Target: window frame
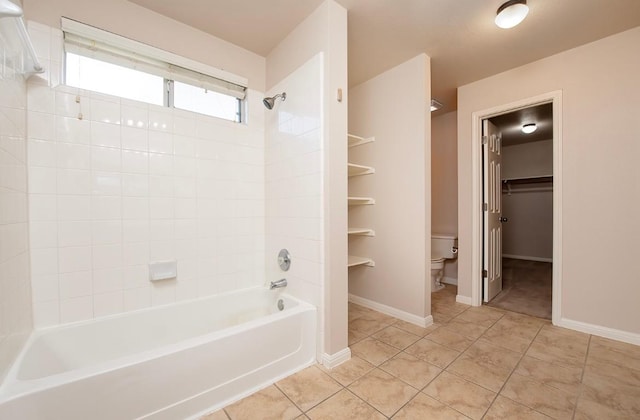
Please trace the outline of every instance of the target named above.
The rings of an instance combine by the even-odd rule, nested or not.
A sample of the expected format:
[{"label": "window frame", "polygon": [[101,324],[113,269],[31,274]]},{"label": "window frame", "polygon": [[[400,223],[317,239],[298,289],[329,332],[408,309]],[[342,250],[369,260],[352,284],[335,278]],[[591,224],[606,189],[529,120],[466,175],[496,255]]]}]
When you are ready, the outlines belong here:
[{"label": "window frame", "polygon": [[[67,54],[69,53],[163,78],[162,88],[163,103],[165,107],[182,110],[238,123],[246,123],[246,100],[248,80],[239,76],[157,48],[63,17],[61,26],[65,37],[64,45],[65,85],[67,72]],[[175,91],[174,86],[176,81],[201,89],[218,93],[236,99],[235,118],[232,120],[223,116],[175,107]]]}]

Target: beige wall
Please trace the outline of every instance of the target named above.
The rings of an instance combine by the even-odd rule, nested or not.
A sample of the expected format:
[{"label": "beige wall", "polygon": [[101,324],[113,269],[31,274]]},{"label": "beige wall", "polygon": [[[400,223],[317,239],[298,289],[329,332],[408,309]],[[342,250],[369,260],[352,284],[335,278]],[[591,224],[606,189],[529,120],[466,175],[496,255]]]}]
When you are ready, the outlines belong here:
[{"label": "beige wall", "polygon": [[[457,235],[458,230],[457,161],[457,112],[454,111],[432,118],[431,161],[431,198],[432,202],[431,231],[435,233]],[[446,261],[444,272],[445,281],[451,283],[457,283],[457,260]]]},{"label": "beige wall", "polygon": [[[318,53],[323,52],[322,93],[322,140],[319,166],[322,172],[322,232],[323,248],[320,252],[323,260],[319,268],[322,272],[321,289],[323,304],[321,308],[321,351],[330,356],[347,349],[347,257],[346,152],[347,102],[346,88],[347,84],[347,11],[333,0],[327,0],[288,35],[267,57],[267,86],[271,89]],[[336,89],[343,89],[344,97],[342,103],[336,100]],[[313,164],[317,163],[314,157]]]},{"label": "beige wall", "polygon": [[25,18],[56,28],[60,28],[60,20],[62,16],[124,36],[208,65],[228,71],[248,79],[250,88],[265,91],[265,58],[225,41],[125,0],[82,0],[24,0]]},{"label": "beige wall", "polygon": [[562,173],[563,181],[562,214],[562,253],[561,318],[629,333],[635,338],[640,333],[638,297],[640,293],[640,266],[635,256],[640,247],[640,167],[637,162],[640,151],[640,129],[637,124],[637,108],[640,101],[640,56],[637,52],[640,41],[640,27],[618,34],[459,88],[458,131],[459,223],[460,250],[459,294],[470,298],[472,266],[470,257],[473,211],[480,206],[472,202],[471,167],[472,113],[556,90],[562,90]]},{"label": "beige wall", "polygon": [[377,235],[372,238],[351,238],[349,245],[349,254],[373,257],[376,267],[355,267],[349,271],[349,293],[421,318],[430,315],[430,287],[428,271],[430,251],[431,213],[431,166],[431,121],[427,105],[430,97],[430,58],[422,54],[350,90],[349,117],[349,132],[361,136],[375,136],[375,143],[349,149],[349,160],[353,163],[374,166],[376,174],[352,178],[349,183],[349,196],[372,196],[376,201],[376,205],[352,207],[349,212],[350,227],[372,227]]}]

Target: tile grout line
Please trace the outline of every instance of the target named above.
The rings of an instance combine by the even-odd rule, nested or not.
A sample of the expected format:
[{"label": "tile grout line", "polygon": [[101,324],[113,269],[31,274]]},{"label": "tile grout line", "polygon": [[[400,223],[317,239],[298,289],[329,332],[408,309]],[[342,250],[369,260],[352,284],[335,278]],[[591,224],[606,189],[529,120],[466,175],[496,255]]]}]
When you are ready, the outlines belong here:
[{"label": "tile grout line", "polygon": [[536,334],[522,354],[518,362],[513,369],[505,381],[500,389],[496,394],[496,396],[489,407],[490,408],[495,402],[498,396],[501,396],[517,403],[545,416],[550,417],[545,414],[539,411],[520,402],[514,400],[501,394],[505,387],[508,382],[515,373],[524,358],[538,336],[546,324],[541,324]]},{"label": "tile grout line", "polygon": [[587,346],[587,350],[585,354],[580,381],[579,391],[576,397],[576,401],[572,415],[572,419],[576,419],[575,418],[577,411],[578,404],[582,395],[584,391],[584,378],[585,374],[590,351],[591,351],[591,344],[593,335],[589,334],[589,338]]}]

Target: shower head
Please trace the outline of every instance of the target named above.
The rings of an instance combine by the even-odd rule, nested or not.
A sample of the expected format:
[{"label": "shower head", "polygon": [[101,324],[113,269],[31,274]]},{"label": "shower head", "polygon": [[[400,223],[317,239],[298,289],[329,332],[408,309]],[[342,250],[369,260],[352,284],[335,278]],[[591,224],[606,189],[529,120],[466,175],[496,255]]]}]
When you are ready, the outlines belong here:
[{"label": "shower head", "polygon": [[286,92],[283,92],[272,97],[268,97],[263,99],[263,103],[267,109],[271,110],[273,107],[277,98],[280,97],[282,98],[282,101],[286,100]]}]

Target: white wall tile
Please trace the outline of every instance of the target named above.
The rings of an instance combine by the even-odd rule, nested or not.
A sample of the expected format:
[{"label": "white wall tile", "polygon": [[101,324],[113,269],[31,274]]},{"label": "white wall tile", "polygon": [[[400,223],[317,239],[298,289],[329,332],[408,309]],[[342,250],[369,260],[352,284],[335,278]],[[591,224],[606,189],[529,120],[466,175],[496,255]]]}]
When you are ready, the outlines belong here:
[{"label": "white wall tile", "polygon": [[52,301],[34,303],[33,308],[33,320],[35,328],[41,328],[56,325],[60,323],[60,314],[59,301],[56,300]]},{"label": "white wall tile", "polygon": [[150,131],[148,140],[149,148],[149,152],[155,153],[166,154],[173,154],[173,135],[169,132],[154,131]]},{"label": "white wall tile", "polygon": [[122,198],[119,196],[94,196],[91,197],[91,207],[92,209],[91,216],[93,220],[114,220],[122,218]]},{"label": "white wall tile", "polygon": [[55,194],[57,190],[57,172],[55,168],[39,167],[29,167],[29,192],[32,194]]},{"label": "white wall tile", "polygon": [[92,267],[94,270],[113,269],[121,268],[123,264],[122,245],[118,244],[113,245],[101,245],[92,247]]},{"label": "white wall tile", "polygon": [[149,179],[148,175],[144,174],[134,174],[122,173],[122,196],[138,196],[140,197],[149,195]]},{"label": "white wall tile", "polygon": [[91,180],[90,171],[85,170],[67,169],[57,169],[57,190],[59,194],[78,195],[87,195],[91,193]]},{"label": "white wall tile", "polygon": [[149,129],[155,131],[163,131],[170,132],[173,128],[173,118],[172,114],[170,110],[161,108],[156,106],[150,106],[149,113]]},{"label": "white wall tile", "polygon": [[29,166],[35,166],[56,167],[56,145],[54,142],[34,139],[28,141],[28,146]]},{"label": "white wall tile", "polygon": [[118,148],[122,146],[120,127],[114,124],[104,123],[93,121],[91,123],[91,144],[95,146],[100,146]]},{"label": "white wall tile", "polygon": [[119,149],[103,147],[91,147],[91,166],[94,171],[116,172],[120,172],[122,167],[121,160],[121,150]]},{"label": "white wall tile", "polygon": [[31,249],[31,274],[33,277],[51,275],[57,275],[58,271],[58,252],[57,248],[49,248],[45,249]]},{"label": "white wall tile", "polygon": [[61,169],[81,169],[86,170],[90,169],[91,161],[91,150],[88,146],[80,144],[66,143],[59,142],[56,149],[57,157],[57,167]]},{"label": "white wall tile", "polygon": [[156,282],[152,284],[151,289],[151,295],[152,305],[155,306],[163,305],[175,302],[176,296],[176,285],[174,280],[167,280],[163,282]]},{"label": "white wall tile", "polygon": [[131,243],[125,243],[123,246],[123,265],[127,267],[132,266],[138,266],[150,263],[149,262],[149,242],[133,242]]},{"label": "white wall tile", "polygon": [[121,141],[123,149],[140,151],[145,152],[149,151],[148,130],[134,127],[127,127],[121,127]]},{"label": "white wall tile", "polygon": [[124,270],[121,268],[110,268],[106,269],[101,269],[93,270],[92,276],[93,284],[93,293],[95,294],[119,291],[123,290],[124,286]]},{"label": "white wall tile", "polygon": [[145,219],[141,219],[139,220],[123,220],[123,241],[125,244],[131,242],[145,242],[149,241],[149,221]]},{"label": "white wall tile", "polygon": [[123,275],[124,289],[126,290],[140,288],[149,288],[149,298],[150,296],[150,291],[151,283],[149,278],[148,263],[143,265],[125,267],[123,270]]},{"label": "white wall tile", "polygon": [[77,272],[61,274],[59,277],[60,299],[67,299],[77,297],[92,295],[93,286],[92,277],[92,271],[80,271],[82,272]]},{"label": "white wall tile", "polygon": [[91,192],[96,195],[121,195],[121,174],[118,172],[93,172],[92,170],[90,179],[91,185]]},{"label": "white wall tile", "polygon": [[30,234],[30,244],[32,249],[51,248],[56,248],[58,241],[57,223],[54,221],[47,221],[43,222],[31,221],[29,232]]},{"label": "white wall tile", "polygon": [[123,219],[128,219],[147,220],[149,217],[149,199],[145,197],[123,197]]},{"label": "white wall tile", "polygon": [[124,311],[131,311],[146,308],[151,306],[151,294],[150,287],[138,287],[140,288],[128,289],[124,290],[123,294],[124,306]]},{"label": "white wall tile", "polygon": [[58,299],[58,275],[56,274],[49,275],[33,276],[31,279],[32,295],[34,303],[49,301]]},{"label": "white wall tile", "polygon": [[121,123],[123,127],[128,127],[140,129],[148,129],[149,114],[147,106],[142,106],[136,105],[136,106],[125,104],[123,102],[121,109]]},{"label": "white wall tile", "polygon": [[67,323],[80,321],[93,318],[93,302],[91,296],[83,296],[74,298],[64,299],[60,301],[60,319],[61,323]]},{"label": "white wall tile", "polygon": [[105,316],[119,313],[123,311],[124,303],[122,290],[113,292],[98,294],[94,295],[93,300],[94,312],[94,316],[97,317]]},{"label": "white wall tile", "polygon": [[120,111],[120,107],[119,103],[99,99],[91,98],[91,121],[120,125],[121,119]]},{"label": "white wall tile", "polygon": [[100,220],[98,221],[93,221],[92,226],[92,245],[105,245],[120,244],[122,241],[122,220]]},{"label": "white wall tile", "polygon": [[55,136],[58,141],[89,145],[91,141],[91,122],[87,120],[81,120],[75,117],[65,117],[57,116],[55,119]]},{"label": "white wall tile", "polygon": [[81,271],[87,271],[91,269],[91,263],[92,259],[91,254],[91,248],[87,246],[80,246],[76,247],[67,247],[58,249],[59,267],[59,273],[67,273]]},{"label": "white wall tile", "polygon": [[122,150],[122,172],[129,173],[148,174],[149,162],[149,156],[147,152],[138,151],[132,150]]},{"label": "white wall tile", "polygon": [[87,195],[85,196],[57,195],[57,206],[58,220],[63,221],[89,220],[91,217],[91,197]]}]

